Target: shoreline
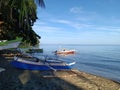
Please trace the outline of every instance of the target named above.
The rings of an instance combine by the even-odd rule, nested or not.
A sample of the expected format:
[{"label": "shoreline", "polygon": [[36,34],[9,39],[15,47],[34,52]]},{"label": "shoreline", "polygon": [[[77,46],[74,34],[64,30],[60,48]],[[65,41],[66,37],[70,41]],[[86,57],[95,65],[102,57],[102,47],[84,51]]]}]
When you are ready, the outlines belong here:
[{"label": "shoreline", "polygon": [[[25,70],[17,69],[11,66],[10,63],[13,58],[13,56],[17,54],[19,55],[19,52],[12,50],[14,51],[9,50],[5,49],[7,50],[0,50],[0,67],[4,68],[7,70],[0,72],[0,90],[4,90],[2,89],[9,90],[39,90],[37,89],[44,90],[120,90],[120,83],[117,82],[112,80],[91,74],[84,72],[76,70],[68,71],[59,71],[55,72],[51,71],[47,71],[29,70]],[[8,55],[9,57],[6,56]],[[11,58],[10,56],[11,54]]]}]

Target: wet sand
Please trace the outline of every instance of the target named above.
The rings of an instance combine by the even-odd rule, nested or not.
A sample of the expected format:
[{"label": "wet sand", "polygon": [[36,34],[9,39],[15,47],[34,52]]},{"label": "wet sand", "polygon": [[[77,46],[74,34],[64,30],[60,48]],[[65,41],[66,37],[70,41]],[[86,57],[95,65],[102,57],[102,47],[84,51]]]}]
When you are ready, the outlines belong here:
[{"label": "wet sand", "polygon": [[75,69],[70,71],[49,71],[27,70],[18,69],[13,67],[10,63],[13,59],[13,56],[16,55],[20,55],[20,53],[16,51],[12,50],[0,50],[0,67],[4,68],[7,70],[0,72],[0,90],[120,90],[120,83],[118,83],[116,82],[105,78],[90,74],[76,70]]}]

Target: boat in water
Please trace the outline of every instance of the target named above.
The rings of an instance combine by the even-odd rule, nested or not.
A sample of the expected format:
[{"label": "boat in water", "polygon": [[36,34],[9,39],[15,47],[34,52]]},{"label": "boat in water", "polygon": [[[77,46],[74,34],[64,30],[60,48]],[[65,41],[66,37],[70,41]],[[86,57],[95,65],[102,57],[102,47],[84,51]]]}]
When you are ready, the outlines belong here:
[{"label": "boat in water", "polygon": [[62,50],[57,50],[56,49],[55,54],[66,54],[64,55],[71,54],[75,54],[75,50],[73,50],[61,49]]},{"label": "boat in water", "polygon": [[53,71],[60,70],[70,70],[72,65],[76,63],[74,62],[68,64],[63,61],[54,59],[51,58],[42,60],[43,59],[36,58],[32,58],[30,59],[18,57],[14,57],[14,59],[11,63],[14,67],[22,69],[31,70],[55,70]]}]

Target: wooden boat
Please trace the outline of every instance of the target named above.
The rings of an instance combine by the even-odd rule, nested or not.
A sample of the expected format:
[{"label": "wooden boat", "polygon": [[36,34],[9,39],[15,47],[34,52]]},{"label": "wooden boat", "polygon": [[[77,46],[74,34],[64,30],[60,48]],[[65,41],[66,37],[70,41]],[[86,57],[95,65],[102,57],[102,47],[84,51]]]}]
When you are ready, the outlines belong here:
[{"label": "wooden boat", "polygon": [[58,54],[75,54],[75,50],[71,50],[61,49],[63,50],[59,50],[57,51],[56,49],[55,53]]},{"label": "wooden boat", "polygon": [[60,60],[53,60],[55,59],[47,60],[41,60],[37,58],[36,57],[36,61],[34,57],[34,60],[29,60],[31,59],[28,60],[24,58],[16,57],[15,57],[13,61],[11,63],[14,67],[22,69],[33,70],[68,70],[72,68],[70,66],[76,63],[74,62],[68,64]]},{"label": "wooden boat", "polygon": [[26,53],[43,53],[43,49],[28,49],[30,50],[26,51]]}]

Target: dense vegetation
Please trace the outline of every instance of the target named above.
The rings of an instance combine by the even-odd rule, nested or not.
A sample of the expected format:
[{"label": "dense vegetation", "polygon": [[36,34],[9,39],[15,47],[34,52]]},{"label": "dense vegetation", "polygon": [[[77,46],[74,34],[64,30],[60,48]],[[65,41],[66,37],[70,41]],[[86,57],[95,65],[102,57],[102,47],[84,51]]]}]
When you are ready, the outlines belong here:
[{"label": "dense vegetation", "polygon": [[16,38],[16,37],[20,37],[22,38],[22,42],[29,43],[31,45],[36,45],[38,43],[38,39],[42,38],[33,31],[32,27],[36,21],[37,17],[37,11],[36,13],[37,8],[37,4],[35,3],[39,3],[40,6],[43,7],[45,6],[43,0],[0,0],[0,40],[12,40]]}]

